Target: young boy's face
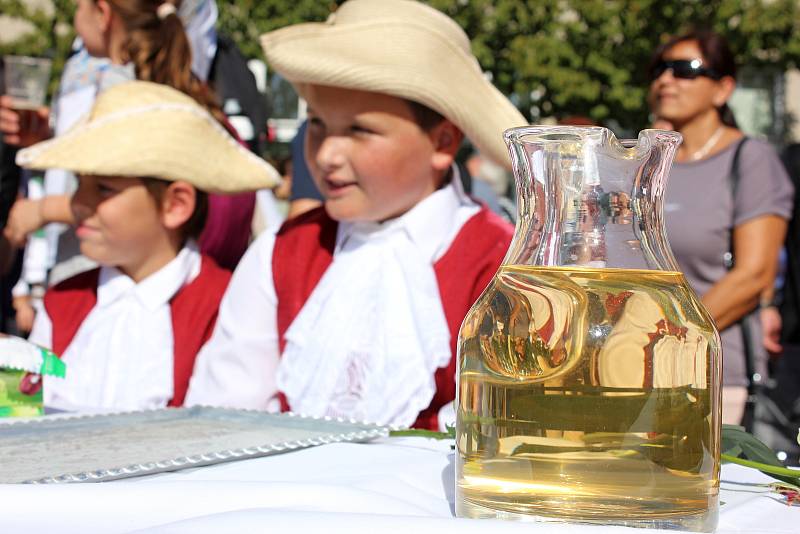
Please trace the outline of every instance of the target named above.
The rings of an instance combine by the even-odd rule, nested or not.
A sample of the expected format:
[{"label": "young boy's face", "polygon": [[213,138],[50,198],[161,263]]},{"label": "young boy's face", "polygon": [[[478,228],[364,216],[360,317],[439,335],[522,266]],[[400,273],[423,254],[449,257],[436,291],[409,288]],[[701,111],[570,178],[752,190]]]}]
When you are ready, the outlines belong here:
[{"label": "young boy's face", "polygon": [[164,231],[159,207],[141,180],[137,178],[119,177],[80,176],[79,187],[70,201],[77,224],[76,234],[80,241],[81,253],[103,265],[119,267],[130,276],[152,259],[154,245],[164,240]]},{"label": "young boy's face", "polygon": [[435,134],[422,130],[416,122],[408,104],[402,99],[382,94],[314,85],[307,92],[309,121],[306,139],[306,158],[315,182],[325,199],[326,210],[333,219],[349,221],[382,221],[399,216],[436,190],[438,177],[449,167],[450,158],[442,158],[435,142]]}]

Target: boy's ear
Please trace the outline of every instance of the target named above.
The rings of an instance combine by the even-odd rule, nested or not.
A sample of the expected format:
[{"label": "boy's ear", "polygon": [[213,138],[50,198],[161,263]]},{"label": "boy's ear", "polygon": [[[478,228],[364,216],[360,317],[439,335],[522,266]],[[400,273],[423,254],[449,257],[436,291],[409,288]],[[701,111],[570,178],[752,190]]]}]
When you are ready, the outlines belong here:
[{"label": "boy's ear", "polygon": [[434,127],[430,133],[434,146],[434,152],[432,156],[432,164],[435,170],[443,171],[449,168],[452,164],[459,149],[464,136],[460,129],[448,120],[444,120]]},{"label": "boy's ear", "polygon": [[189,220],[194,212],[197,200],[195,188],[189,183],[182,181],[176,181],[171,183],[166,189],[161,200],[161,216],[162,222],[167,229],[174,230],[178,229]]}]

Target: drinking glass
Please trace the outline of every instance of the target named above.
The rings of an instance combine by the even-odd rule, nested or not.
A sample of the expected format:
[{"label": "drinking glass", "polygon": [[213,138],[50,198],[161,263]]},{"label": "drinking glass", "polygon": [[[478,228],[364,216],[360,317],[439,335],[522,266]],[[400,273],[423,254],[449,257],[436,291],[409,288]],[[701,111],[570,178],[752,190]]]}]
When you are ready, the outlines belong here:
[{"label": "drinking glass", "polygon": [[52,65],[51,59],[25,56],[4,56],[4,70],[5,94],[13,99],[12,108],[20,110],[30,110],[42,107],[45,102]]}]

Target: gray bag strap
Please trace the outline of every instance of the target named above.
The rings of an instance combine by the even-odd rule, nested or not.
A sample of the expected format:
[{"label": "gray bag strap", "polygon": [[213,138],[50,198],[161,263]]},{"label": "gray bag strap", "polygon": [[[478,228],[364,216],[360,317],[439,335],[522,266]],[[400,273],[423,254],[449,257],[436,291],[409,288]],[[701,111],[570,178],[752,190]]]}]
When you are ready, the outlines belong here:
[{"label": "gray bag strap", "polygon": [[[741,151],[748,138],[744,136],[738,143],[735,149],[728,178],[733,203],[734,215],[736,208],[736,196],[741,175],[740,168],[740,159]],[[729,270],[733,267],[734,263],[733,233],[731,231],[731,235],[728,250],[724,257],[725,267]]]},{"label": "gray bag strap", "polygon": [[[745,354],[745,366],[748,383],[748,391],[751,396],[755,393],[756,388],[760,385],[761,377],[756,373],[755,358],[755,352],[753,349],[753,334],[748,319],[751,314],[747,314],[738,321],[742,333],[744,354]],[[734,215],[735,213],[735,203],[737,191],[741,176],[740,165],[740,158],[741,150],[748,138],[744,137],[738,142],[734,154],[729,175],[729,183],[734,205]],[[735,263],[733,240],[733,234],[732,231],[729,246],[729,250],[725,256],[725,265],[728,270],[732,269]]]}]

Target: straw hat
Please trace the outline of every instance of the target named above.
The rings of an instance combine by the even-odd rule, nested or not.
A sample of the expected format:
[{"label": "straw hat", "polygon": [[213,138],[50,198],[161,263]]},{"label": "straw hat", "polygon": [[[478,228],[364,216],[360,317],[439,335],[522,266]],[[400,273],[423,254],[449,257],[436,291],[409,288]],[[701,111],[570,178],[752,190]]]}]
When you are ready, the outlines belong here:
[{"label": "straw hat", "polygon": [[290,26],[261,36],[261,43],[270,66],[292,83],[302,96],[305,84],[324,85],[382,93],[414,101],[428,106],[456,124],[480,151],[496,162],[509,167],[509,158],[502,134],[505,129],[528,124],[523,116],[485,77],[471,50],[469,38],[456,23],[444,14],[430,7],[412,0],[350,0],[338,8],[325,23],[307,23]]},{"label": "straw hat", "polygon": [[168,86],[149,82],[134,81],[116,85],[99,95],[90,113],[65,134],[20,151],[16,160],[19,166],[36,169],[60,168],[83,174],[111,176],[153,177],[168,180],[184,180],[204,191],[214,193],[231,193],[273,187],[282,180],[274,168],[239,144],[210,114],[190,97]]}]

